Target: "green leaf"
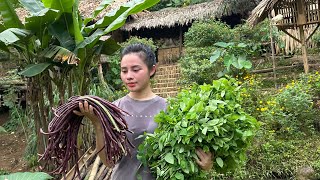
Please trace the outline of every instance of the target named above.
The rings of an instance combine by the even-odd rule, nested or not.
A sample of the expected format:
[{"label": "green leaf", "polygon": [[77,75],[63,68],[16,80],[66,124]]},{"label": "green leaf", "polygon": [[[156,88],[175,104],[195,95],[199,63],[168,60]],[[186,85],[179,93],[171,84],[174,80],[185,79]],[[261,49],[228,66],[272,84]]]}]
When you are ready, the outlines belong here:
[{"label": "green leaf", "polygon": [[250,137],[248,136],[253,136],[253,132],[249,130],[247,132],[246,130],[243,134],[243,136]]},{"label": "green leaf", "polygon": [[246,60],[246,56],[244,55],[240,55],[236,61],[234,61],[232,65],[238,69],[242,69],[243,67],[247,69],[250,69],[252,67],[252,63],[251,62]]},{"label": "green leaf", "polygon": [[251,69],[252,67],[252,63],[250,61],[246,60],[247,61],[242,61],[241,64],[245,69]]},{"label": "green leaf", "polygon": [[226,92],[224,89],[222,92],[221,90],[221,97],[225,97],[224,96]]},{"label": "green leaf", "polygon": [[67,23],[72,21],[72,17],[71,14],[66,14],[61,18],[53,23],[54,24],[49,25],[48,29],[50,34],[54,36],[59,41],[61,46],[69,50],[73,50],[75,46],[75,44],[74,40],[69,31],[71,27],[73,30],[73,27],[69,24]]},{"label": "green leaf", "polygon": [[177,172],[175,175],[175,178],[179,179],[184,180],[184,175],[181,173]]},{"label": "green leaf", "polygon": [[11,0],[1,0],[0,3],[0,15],[1,13],[3,23],[6,28],[23,28],[23,25],[19,19],[12,5]]},{"label": "green leaf", "polygon": [[226,73],[225,71],[220,71],[219,73],[218,71],[217,77],[219,78],[223,77]]},{"label": "green leaf", "polygon": [[39,74],[48,68],[51,64],[52,63],[38,63],[40,64],[35,64],[27,66],[26,69],[25,69],[20,72],[19,71],[19,75],[22,75],[27,77],[31,77],[35,76]]},{"label": "green leaf", "polygon": [[209,127],[204,127],[202,130],[202,134],[206,135],[208,128]]},{"label": "green leaf", "polygon": [[[116,9],[115,9],[111,12],[107,14],[102,18],[97,21],[96,23],[86,27],[84,29],[86,33],[90,33],[94,30],[98,28],[103,28],[108,26],[113,22],[120,16],[127,11],[130,7],[128,6],[122,5],[124,6],[121,6]],[[88,21],[87,19],[86,21]]]},{"label": "green leaf", "polygon": [[0,126],[0,134],[3,133],[7,133],[7,132],[4,127]]},{"label": "green leaf", "polygon": [[171,164],[174,164],[174,157],[172,153],[167,153],[164,159],[165,159],[165,161]]},{"label": "green leaf", "polygon": [[107,55],[111,55],[116,52],[120,47],[121,49],[121,47],[116,41],[111,38],[108,38],[107,40],[102,43],[102,47],[103,45],[101,52],[99,53]]},{"label": "green leaf", "polygon": [[29,172],[19,172],[17,173],[10,174],[8,175],[4,175],[0,176],[0,180],[23,180],[21,179],[25,180],[29,179],[32,180],[30,179],[37,180],[45,180],[52,179],[54,178],[49,175],[43,172],[37,172],[33,173]]},{"label": "green leaf", "polygon": [[179,135],[184,136],[188,134],[187,129],[184,128],[180,130]]},{"label": "green leaf", "polygon": [[161,0],[138,0],[136,1],[130,1],[125,5],[130,7],[127,11],[122,14],[109,25],[104,31],[105,35],[106,34],[121,27],[125,22],[127,18],[129,15],[137,13],[141,11],[149,8],[158,3]]},{"label": "green leaf", "polygon": [[221,51],[217,49],[217,51],[216,49],[210,58],[210,62],[213,63],[220,57],[221,53]]},{"label": "green leaf", "polygon": [[86,47],[87,48],[91,48],[97,43],[99,39],[104,33],[102,30],[98,29],[90,36],[85,38],[84,41],[80,42],[77,46],[75,50],[75,52],[76,54],[78,50]]},{"label": "green leaf", "polygon": [[66,12],[71,13],[72,11],[73,6],[74,2],[74,0],[42,0],[43,3],[45,7],[58,10],[63,13],[64,12]]},{"label": "green leaf", "polygon": [[[41,41],[41,37],[42,39],[44,34],[43,34],[48,27],[48,25],[54,22],[59,15],[59,11],[51,9],[47,9],[47,8],[37,12],[37,14],[36,15],[29,17],[26,18],[26,20],[25,24],[26,28],[36,34],[37,38],[38,36]],[[56,28],[58,28],[57,26]]]},{"label": "green leaf", "polygon": [[236,58],[234,54],[229,55],[228,53],[225,57],[224,55],[223,61],[224,59],[224,64],[226,67],[227,71],[230,71],[230,67],[232,63],[233,64],[236,60]]},{"label": "green leaf", "polygon": [[14,28],[10,28],[0,33],[0,41],[4,43],[6,45],[10,45],[17,42],[18,41],[30,35],[30,31],[22,29]]},{"label": "green leaf", "polygon": [[218,42],[213,45],[220,47],[225,48],[226,48],[230,45],[229,44],[224,42]]},{"label": "green leaf", "polygon": [[191,169],[192,174],[194,171],[195,173],[195,163],[194,165],[193,161],[189,161]]},{"label": "green leaf", "polygon": [[213,126],[215,132],[218,137],[219,135],[219,130],[217,126]]},{"label": "green leaf", "polygon": [[240,43],[236,46],[242,48],[248,47],[247,46],[247,44],[243,43]]},{"label": "green leaf", "polygon": [[[86,48],[92,48],[98,41],[101,36],[110,33],[110,32],[119,28],[125,23],[125,21],[129,15],[139,12],[150,7],[159,2],[159,0],[139,0],[135,1],[131,1],[122,6],[118,9],[110,14],[108,14],[102,19],[93,25],[85,28],[85,32],[90,32],[95,31],[92,35],[87,38],[76,47],[75,52],[78,53],[79,49]],[[100,27],[103,28],[105,27],[108,26],[104,31],[96,28]]]},{"label": "green leaf", "polygon": [[208,121],[207,125],[208,123],[208,126],[214,126],[218,124],[219,123],[219,119],[215,119]]},{"label": "green leaf", "polygon": [[82,20],[79,14],[79,0],[75,0],[73,7],[72,17],[73,21],[74,36],[76,44],[77,45],[84,40],[84,38],[82,34],[81,33],[81,28]]},{"label": "green leaf", "polygon": [[38,13],[45,9],[44,4],[39,0],[19,0],[19,1],[24,8],[28,10],[31,14],[31,15],[35,15],[40,14]]},{"label": "green leaf", "polygon": [[221,167],[222,168],[224,164],[223,160],[219,157],[218,158],[217,156],[216,161],[220,168]]},{"label": "green leaf", "polygon": [[94,10],[93,15],[93,17],[95,17],[102,11],[111,4],[114,0],[105,0],[101,1],[101,2],[98,7]]}]

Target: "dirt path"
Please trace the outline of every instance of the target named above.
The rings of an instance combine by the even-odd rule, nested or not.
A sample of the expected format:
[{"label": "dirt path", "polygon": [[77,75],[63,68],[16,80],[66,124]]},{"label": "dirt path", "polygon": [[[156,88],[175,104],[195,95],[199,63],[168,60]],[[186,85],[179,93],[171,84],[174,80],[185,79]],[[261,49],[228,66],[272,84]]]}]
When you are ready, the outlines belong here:
[{"label": "dirt path", "polygon": [[24,134],[15,134],[7,133],[5,134],[0,134],[0,170],[4,171],[13,172],[25,171],[27,170],[27,166],[26,162],[23,158],[26,145],[25,139],[23,135]]},{"label": "dirt path", "polygon": [[[15,133],[9,132],[7,133],[0,133],[0,171],[12,172],[25,171],[27,170],[27,164],[23,157],[24,157],[24,153],[26,145],[25,138],[25,136],[21,133]],[[1,112],[0,115],[0,126],[4,124],[9,118],[9,113],[7,112]]]}]

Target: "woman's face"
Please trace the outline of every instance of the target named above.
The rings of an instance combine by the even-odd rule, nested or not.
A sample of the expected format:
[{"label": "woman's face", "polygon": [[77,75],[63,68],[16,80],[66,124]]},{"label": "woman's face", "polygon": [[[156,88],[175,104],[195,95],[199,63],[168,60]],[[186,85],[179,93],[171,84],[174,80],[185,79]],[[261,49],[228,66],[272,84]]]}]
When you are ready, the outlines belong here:
[{"label": "woman's face", "polygon": [[154,70],[150,71],[149,70],[147,66],[144,62],[142,58],[136,53],[129,53],[131,54],[124,55],[121,61],[121,78],[123,82],[130,92],[141,92],[145,89],[150,85],[150,77],[154,72]]}]

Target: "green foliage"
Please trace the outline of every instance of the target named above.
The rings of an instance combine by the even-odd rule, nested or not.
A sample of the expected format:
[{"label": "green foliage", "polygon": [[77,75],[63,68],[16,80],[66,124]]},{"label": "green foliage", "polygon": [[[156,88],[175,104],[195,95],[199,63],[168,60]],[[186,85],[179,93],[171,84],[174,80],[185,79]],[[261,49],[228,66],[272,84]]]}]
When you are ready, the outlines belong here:
[{"label": "green foliage", "polygon": [[149,9],[151,11],[157,11],[164,8],[173,7],[177,7],[186,6],[194,4],[202,3],[203,2],[207,2],[211,0],[161,0],[159,3]]},{"label": "green foliage", "polygon": [[38,160],[37,147],[37,137],[34,126],[34,123],[31,123],[33,127],[30,127],[30,129],[33,129],[33,133],[30,134],[28,138],[28,143],[25,150],[24,157],[26,160],[28,164],[28,167],[34,167],[38,165],[39,164]]},{"label": "green foliage", "polygon": [[247,91],[241,95],[245,98],[245,104],[243,104],[249,112],[257,118],[265,123],[265,128],[270,131],[274,131],[278,135],[284,138],[299,137],[303,137],[307,135],[311,135],[315,133],[315,128],[314,126],[317,122],[317,117],[320,112],[314,108],[313,98],[318,89],[316,86],[316,82],[320,80],[320,75],[314,74],[301,76],[298,81],[293,81],[277,91],[262,92],[260,88],[262,83],[251,78],[245,79],[243,87],[244,85]]},{"label": "green foliage", "polygon": [[[261,136],[255,140],[256,142],[249,148],[248,153],[248,159],[246,167],[233,176],[238,177],[234,179],[296,179],[298,169],[304,167],[309,167],[314,168],[315,172],[319,172],[320,146],[317,140],[317,136],[312,136],[303,138],[283,139],[277,138],[277,135],[272,131],[265,131],[261,132]],[[319,173],[316,173],[314,179],[320,179]]]},{"label": "green foliage", "polygon": [[122,83],[121,79],[120,78],[120,54],[122,49],[127,46],[131,44],[138,43],[142,43],[147,45],[150,46],[153,51],[155,51],[157,48],[152,40],[152,39],[143,38],[135,37],[131,37],[131,38],[124,42],[120,44],[121,46],[122,47],[111,56],[108,56],[108,60],[107,58],[108,63],[107,68],[105,71],[106,72],[104,75],[108,84],[113,87],[114,87],[115,90],[117,90],[121,89]]},{"label": "green foliage", "polygon": [[264,123],[254,140],[253,145],[249,147],[247,152],[248,158],[246,166],[234,173],[229,173],[221,174],[214,172],[210,175],[215,179],[247,179],[251,180],[256,179],[297,179],[298,170],[303,167],[312,167],[315,171],[315,175],[312,179],[320,179],[319,175],[320,145],[317,140],[319,135],[314,126],[318,122],[319,110],[315,108],[312,99],[317,93],[318,89],[316,84],[320,79],[319,73],[315,72],[307,75],[302,75],[297,81],[291,82],[280,90],[270,91],[263,91],[261,88],[261,78],[254,75],[247,75],[243,77],[239,77],[243,90],[241,96],[243,100],[241,104],[245,110]]},{"label": "green foliage", "polygon": [[197,22],[193,23],[190,29],[184,35],[185,41],[184,45],[188,47],[198,47],[213,46],[215,43],[220,42],[227,42],[232,41],[233,37],[233,35],[232,31],[228,25],[219,21],[211,20],[207,20],[209,21],[205,21]]},{"label": "green foliage", "polygon": [[7,180],[5,179],[12,180],[18,180],[25,179],[29,179],[46,180],[51,179],[53,178],[49,175],[43,172],[33,172],[35,173],[29,172],[17,172],[19,173],[14,173],[6,175],[2,175],[0,176],[0,180]]},{"label": "green foliage", "polygon": [[[254,27],[252,27],[246,23],[236,26],[232,31],[232,32],[234,36],[234,41],[239,42],[256,44],[257,46],[260,45],[265,48],[269,48],[269,49],[264,49],[270,51],[270,42],[271,41],[270,36],[270,21],[266,19],[267,20],[265,20]],[[279,30],[278,30],[276,26],[272,26],[271,32],[274,39],[274,42],[279,45],[280,49],[285,47],[284,41],[280,38],[282,37],[284,33]]]},{"label": "green foliage", "polygon": [[275,133],[271,131],[269,132],[262,128],[261,128],[254,141],[253,145],[249,147],[247,155],[248,155],[246,166],[233,173],[220,174],[212,171],[211,175],[212,179],[229,180],[229,179],[240,180],[244,179],[251,180],[262,179],[260,180],[279,179],[297,179],[298,172],[300,168],[308,167],[313,169],[315,172],[313,176],[309,177],[309,179],[320,179],[319,168],[320,150],[319,152],[320,145],[317,140],[317,136],[312,136],[304,138],[287,139],[285,140],[277,138]]},{"label": "green foliage", "polygon": [[198,48],[186,47],[185,52],[185,54],[179,61],[181,69],[181,76],[180,83],[183,85],[189,85],[193,83],[202,84],[207,83],[207,84],[211,83],[213,79],[217,79],[217,73],[223,70],[223,66],[221,62],[214,63],[210,63],[210,61],[209,60],[215,48],[216,47],[200,47]]},{"label": "green foliage", "polygon": [[235,76],[237,75],[241,75],[245,74],[246,70],[248,70],[252,68],[252,63],[249,59],[248,61],[248,56],[251,56],[257,54],[257,50],[258,48],[257,46],[252,44],[238,43],[237,44],[232,42],[228,43],[223,42],[219,42],[217,43],[213,44],[219,48],[215,50],[210,58],[210,63],[214,63],[218,60],[222,61],[225,67],[224,71],[220,71],[218,74],[218,77],[221,77],[227,74]]},{"label": "green foliage", "polygon": [[241,90],[235,79],[229,79],[222,78],[212,82],[212,85],[206,85],[194,86],[190,89],[183,90],[174,98],[170,99],[168,105],[166,112],[162,112],[154,118],[158,125],[154,134],[148,134],[145,140],[139,147],[138,159],[149,166],[158,179],[205,179],[206,175],[197,165],[194,160],[197,156],[194,150],[199,147],[206,152],[213,152],[214,156],[214,168],[216,172],[225,172],[235,170],[244,163],[246,150],[250,143],[259,125],[256,119],[244,112],[240,105],[241,99]]},{"label": "green foliage", "polygon": [[8,175],[9,173],[10,172],[0,169],[0,176],[4,175]]},{"label": "green foliage", "polygon": [[8,107],[9,107],[10,113],[10,120],[3,125],[6,131],[11,131],[9,132],[15,131],[20,127],[22,127],[23,130],[26,135],[27,135],[26,128],[25,130],[25,126],[27,123],[27,115],[23,109],[18,105],[16,103],[17,99],[17,95],[14,88],[10,88],[4,93],[6,93],[4,96],[4,105]]},{"label": "green foliage", "polygon": [[128,93],[126,89],[124,90],[115,90],[110,88],[112,87],[106,87],[102,85],[98,84],[92,84],[89,89],[90,89],[89,95],[94,95],[105,99],[109,101],[114,101],[118,99]]}]

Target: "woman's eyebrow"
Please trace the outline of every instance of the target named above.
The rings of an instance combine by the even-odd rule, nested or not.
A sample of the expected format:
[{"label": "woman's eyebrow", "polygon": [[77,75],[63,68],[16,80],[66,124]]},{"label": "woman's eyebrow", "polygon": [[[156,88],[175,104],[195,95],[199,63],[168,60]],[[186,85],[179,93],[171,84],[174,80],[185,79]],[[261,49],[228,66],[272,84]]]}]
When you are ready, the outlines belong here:
[{"label": "woman's eyebrow", "polygon": [[140,68],[142,66],[138,65],[135,65],[130,68]]}]

